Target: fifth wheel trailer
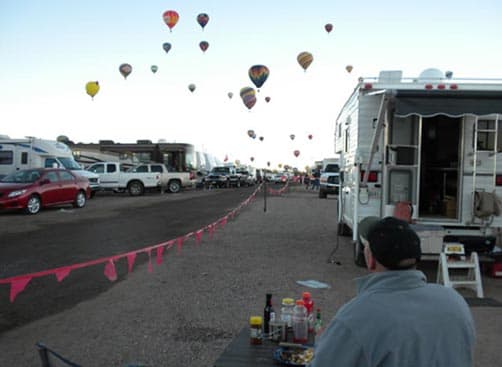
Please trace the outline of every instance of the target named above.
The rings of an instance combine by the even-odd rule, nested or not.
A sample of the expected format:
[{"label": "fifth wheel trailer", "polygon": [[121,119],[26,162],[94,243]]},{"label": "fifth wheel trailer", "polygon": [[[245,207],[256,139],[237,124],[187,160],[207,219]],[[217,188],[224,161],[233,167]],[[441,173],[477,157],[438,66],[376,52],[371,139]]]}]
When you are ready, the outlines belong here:
[{"label": "fifth wheel trailer", "polygon": [[409,218],[421,236],[424,254],[439,254],[444,242],[462,242],[468,251],[488,252],[492,250],[501,231],[500,200],[502,193],[502,80],[453,79],[437,69],[427,69],[417,78],[403,78],[401,71],[384,71],[376,78],[361,78],[337,117],[335,129],[335,150],[340,156],[340,169],[343,177],[339,199],[338,221],[339,233],[352,233],[356,263],[363,262],[362,248],[357,237],[358,223],[367,216],[383,217],[393,215],[404,205],[409,207]]}]

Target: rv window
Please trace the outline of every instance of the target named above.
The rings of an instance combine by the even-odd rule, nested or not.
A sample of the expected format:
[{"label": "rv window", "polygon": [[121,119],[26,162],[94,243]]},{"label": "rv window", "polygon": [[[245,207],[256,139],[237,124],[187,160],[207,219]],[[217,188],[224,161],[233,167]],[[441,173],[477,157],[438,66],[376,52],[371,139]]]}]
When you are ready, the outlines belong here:
[{"label": "rv window", "polygon": [[495,139],[495,120],[478,120],[477,148],[478,151],[494,151]]},{"label": "rv window", "polygon": [[22,152],[21,155],[21,164],[27,164],[28,162],[28,153],[26,152]]},{"label": "rv window", "polygon": [[55,164],[57,168],[59,166],[58,162],[53,158],[46,158],[45,163],[45,168],[51,168],[55,167],[53,165]]},{"label": "rv window", "polygon": [[0,165],[11,165],[13,162],[13,152],[11,151],[0,151]]}]

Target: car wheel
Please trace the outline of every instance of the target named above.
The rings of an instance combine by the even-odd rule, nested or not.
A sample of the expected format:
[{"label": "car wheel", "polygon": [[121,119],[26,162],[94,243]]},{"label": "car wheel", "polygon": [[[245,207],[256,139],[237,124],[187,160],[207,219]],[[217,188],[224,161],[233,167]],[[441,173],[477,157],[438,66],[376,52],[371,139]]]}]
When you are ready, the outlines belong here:
[{"label": "car wheel", "polygon": [[230,186],[230,181],[228,178],[225,185],[226,188],[229,188]]},{"label": "car wheel", "polygon": [[169,192],[173,193],[177,193],[180,192],[181,188],[181,186],[180,182],[176,180],[173,180],[168,183],[168,188]]},{"label": "car wheel", "polygon": [[25,209],[25,212],[28,214],[36,214],[40,211],[41,207],[41,201],[39,196],[37,195],[32,195],[28,200],[27,205]]},{"label": "car wheel", "polygon": [[354,243],[354,261],[357,266],[364,267],[366,266],[366,261],[365,261],[363,245],[359,242],[361,241],[357,241],[355,242]]},{"label": "car wheel", "polygon": [[73,205],[76,208],[82,208],[85,206],[86,202],[86,196],[84,192],[83,191],[79,191],[76,195]]},{"label": "car wheel", "polygon": [[142,183],[138,181],[133,181],[128,184],[128,191],[131,196],[138,196],[143,195],[144,191],[144,187]]}]

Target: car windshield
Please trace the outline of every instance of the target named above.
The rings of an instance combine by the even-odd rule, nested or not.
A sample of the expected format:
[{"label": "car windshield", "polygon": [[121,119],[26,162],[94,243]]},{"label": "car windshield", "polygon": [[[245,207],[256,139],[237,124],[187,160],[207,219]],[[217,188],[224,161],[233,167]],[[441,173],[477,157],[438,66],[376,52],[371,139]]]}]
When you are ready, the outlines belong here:
[{"label": "car windshield", "polygon": [[328,164],[325,169],[325,172],[335,173],[339,172],[339,165],[337,164]]},{"label": "car windshield", "polygon": [[223,173],[227,173],[229,172],[229,168],[225,167],[216,167],[212,169],[212,173],[218,173],[216,174]]},{"label": "car windshield", "polygon": [[63,165],[66,169],[73,170],[80,170],[82,169],[76,161],[72,158],[62,157],[58,157],[58,159]]},{"label": "car windshield", "polygon": [[40,178],[40,172],[36,170],[28,170],[24,171],[17,171],[8,175],[3,178],[2,178],[1,182],[10,183],[30,183],[34,182]]}]

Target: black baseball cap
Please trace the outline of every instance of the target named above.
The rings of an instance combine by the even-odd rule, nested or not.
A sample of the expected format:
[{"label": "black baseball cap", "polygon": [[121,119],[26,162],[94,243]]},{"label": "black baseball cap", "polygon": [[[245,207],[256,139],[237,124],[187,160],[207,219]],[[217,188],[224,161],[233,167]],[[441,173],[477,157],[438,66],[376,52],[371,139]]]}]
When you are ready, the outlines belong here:
[{"label": "black baseball cap", "polygon": [[[393,217],[386,217],[382,219],[377,217],[367,217],[362,220],[359,225],[359,235],[368,242],[373,255],[378,262],[390,270],[399,270],[411,268],[421,259],[421,253],[420,238],[407,222]],[[415,258],[415,262],[402,264],[401,261]]]}]

